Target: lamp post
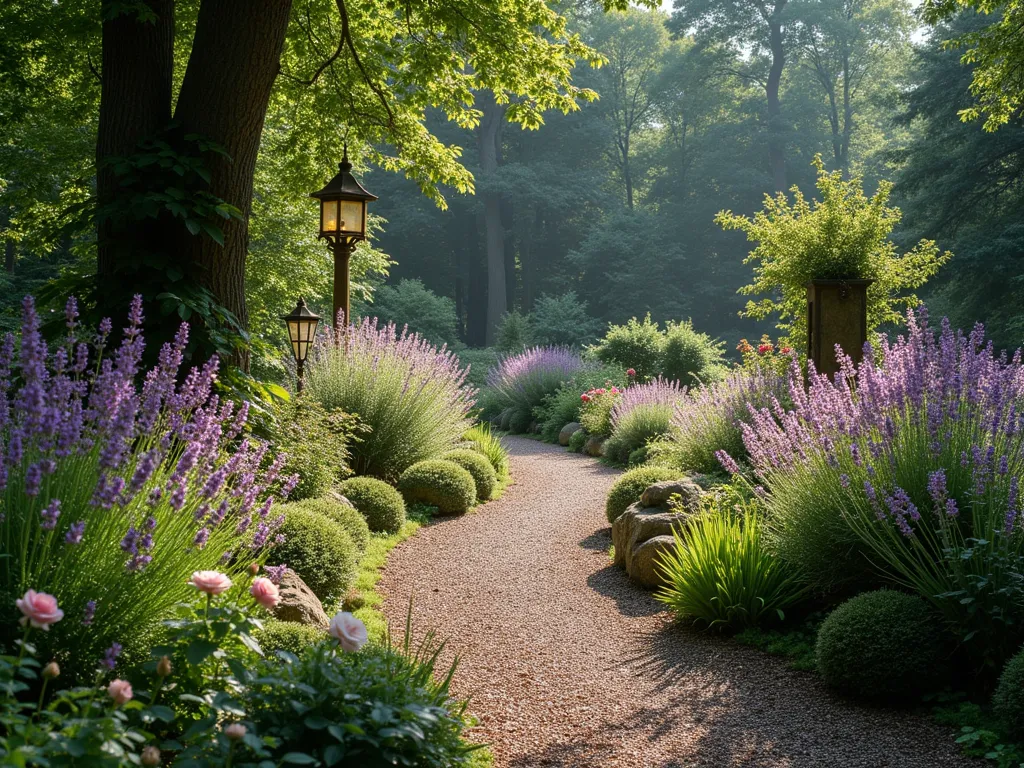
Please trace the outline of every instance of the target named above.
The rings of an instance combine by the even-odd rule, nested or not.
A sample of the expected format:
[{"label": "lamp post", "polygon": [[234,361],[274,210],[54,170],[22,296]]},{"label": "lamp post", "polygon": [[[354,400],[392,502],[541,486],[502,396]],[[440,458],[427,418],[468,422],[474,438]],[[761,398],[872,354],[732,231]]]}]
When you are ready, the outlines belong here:
[{"label": "lamp post", "polygon": [[366,238],[367,203],[379,199],[364,189],[351,173],[352,166],[348,159],[346,145],[338,174],[322,189],[309,195],[320,201],[320,224],[319,239],[324,239],[332,250],[334,258],[333,323],[337,324],[339,312],[343,312],[346,325],[351,322],[350,313],[349,260],[357,242]]},{"label": "lamp post", "polygon": [[294,310],[288,315],[282,316],[287,328],[293,356],[296,362],[297,370],[297,392],[301,393],[303,389],[303,378],[305,362],[316,335],[317,329],[321,318],[307,308],[304,300],[300,298]]}]

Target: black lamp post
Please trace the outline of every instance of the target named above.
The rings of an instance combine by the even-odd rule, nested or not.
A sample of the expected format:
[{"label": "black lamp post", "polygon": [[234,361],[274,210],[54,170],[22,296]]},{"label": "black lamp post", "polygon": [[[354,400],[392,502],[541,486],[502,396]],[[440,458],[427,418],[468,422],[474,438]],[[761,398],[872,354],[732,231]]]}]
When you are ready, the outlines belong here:
[{"label": "black lamp post", "polygon": [[367,203],[379,198],[364,189],[351,173],[352,165],[348,160],[346,145],[338,174],[322,189],[310,195],[320,201],[320,226],[319,239],[325,239],[334,254],[333,323],[337,323],[338,313],[343,312],[346,325],[351,322],[350,312],[349,262],[356,243],[366,238]]},{"label": "black lamp post", "polygon": [[297,392],[302,392],[304,367],[309,351],[312,346],[321,318],[307,308],[304,300],[300,298],[294,310],[288,315],[282,317],[286,324],[292,351],[297,367]]}]

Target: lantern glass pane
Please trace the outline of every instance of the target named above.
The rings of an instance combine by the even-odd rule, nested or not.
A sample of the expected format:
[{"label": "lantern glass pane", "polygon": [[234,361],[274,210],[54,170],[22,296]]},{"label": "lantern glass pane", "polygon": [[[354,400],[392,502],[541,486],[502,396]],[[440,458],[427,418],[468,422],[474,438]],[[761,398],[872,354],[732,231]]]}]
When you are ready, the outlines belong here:
[{"label": "lantern glass pane", "polygon": [[341,202],[341,217],[342,221],[341,230],[348,232],[362,234],[364,233],[364,210],[365,206],[363,202],[355,201],[345,200]]},{"label": "lantern glass pane", "polygon": [[336,232],[338,229],[338,211],[339,201],[335,200],[326,200],[322,202],[322,215],[321,230],[324,232]]}]

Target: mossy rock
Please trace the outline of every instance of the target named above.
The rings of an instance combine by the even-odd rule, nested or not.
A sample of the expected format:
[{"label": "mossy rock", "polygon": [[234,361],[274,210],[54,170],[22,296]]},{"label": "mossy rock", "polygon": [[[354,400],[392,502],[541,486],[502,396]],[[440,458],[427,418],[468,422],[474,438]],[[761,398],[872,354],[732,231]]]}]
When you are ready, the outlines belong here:
[{"label": "mossy rock", "polygon": [[474,481],[477,501],[485,501],[491,498],[497,484],[497,475],[493,467],[486,457],[472,449],[458,449],[444,455],[443,459],[457,464],[469,472]]},{"label": "mossy rock", "polygon": [[263,629],[256,632],[255,637],[265,654],[271,657],[274,651],[284,651],[299,656],[309,647],[323,641],[328,635],[320,627],[290,621],[264,620]]},{"label": "mossy rock", "polygon": [[606,515],[609,523],[613,523],[630,505],[639,501],[644,490],[649,486],[659,482],[678,479],[682,477],[682,473],[663,467],[638,467],[624,473],[613,485],[609,492],[606,502]]},{"label": "mossy rock", "polygon": [[340,524],[326,516],[309,510],[286,506],[284,523],[280,531],[285,537],[284,542],[275,546],[273,552],[275,560],[285,564],[298,575],[318,598],[325,603],[344,594],[356,575],[359,558],[359,550],[347,530]]},{"label": "mossy rock", "polygon": [[819,630],[816,646],[817,667],[826,684],[844,694],[865,700],[911,702],[936,689],[943,682],[946,656],[945,638],[941,619],[923,598],[893,590],[878,590],[860,594],[843,603],[826,618]]},{"label": "mossy rock", "polygon": [[476,504],[476,487],[472,475],[464,468],[453,462],[441,459],[423,461],[409,467],[401,476],[398,487],[408,503],[424,503],[436,507],[440,515],[454,515],[463,514]]},{"label": "mossy rock", "polygon": [[346,529],[361,553],[365,551],[371,538],[371,532],[365,517],[359,510],[330,496],[324,496],[312,499],[307,499],[290,504],[287,506],[308,510],[325,516],[333,520]]},{"label": "mossy rock", "polygon": [[348,499],[366,520],[370,531],[377,533],[393,534],[399,532],[406,520],[406,508],[402,495],[394,487],[379,479],[368,477],[355,477],[347,480],[338,487],[339,492]]}]

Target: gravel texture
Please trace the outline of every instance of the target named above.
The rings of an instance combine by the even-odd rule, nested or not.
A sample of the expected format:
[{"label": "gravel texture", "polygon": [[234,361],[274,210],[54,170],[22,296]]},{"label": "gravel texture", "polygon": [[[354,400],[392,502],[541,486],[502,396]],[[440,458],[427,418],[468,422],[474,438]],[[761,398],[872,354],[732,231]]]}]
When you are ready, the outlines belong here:
[{"label": "gravel texture", "polygon": [[803,768],[933,768],[978,765],[960,756],[950,731],[910,713],[858,707],[831,696],[814,676],[788,669],[785,661],[707,634],[673,625],[659,604],[609,563],[610,530],[604,517],[604,496],[618,473],[563,449],[522,438],[508,438],[515,484],[499,499],[462,518],[443,520],[422,530],[391,554],[380,586],[391,626],[400,628],[412,598],[414,630],[419,637],[431,628],[448,641],[447,656],[459,655],[454,690],[471,698],[470,710],[481,720],[471,737],[491,744],[497,768],[531,766],[701,768],[740,766]]}]

